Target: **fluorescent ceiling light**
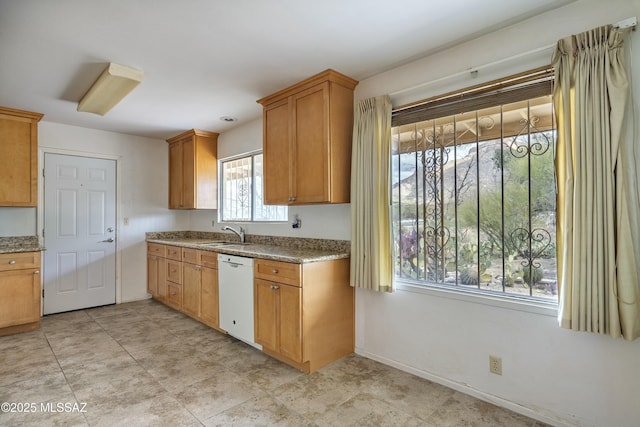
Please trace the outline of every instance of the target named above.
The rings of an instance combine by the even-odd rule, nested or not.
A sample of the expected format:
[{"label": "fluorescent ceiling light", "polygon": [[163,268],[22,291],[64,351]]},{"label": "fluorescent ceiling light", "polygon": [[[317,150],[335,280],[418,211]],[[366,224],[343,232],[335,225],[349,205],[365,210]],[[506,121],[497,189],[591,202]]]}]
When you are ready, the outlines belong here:
[{"label": "fluorescent ceiling light", "polygon": [[94,113],[103,116],[119,102],[141,82],[143,78],[143,71],[114,63],[110,63],[100,76],[80,101],[78,104],[77,111]]}]

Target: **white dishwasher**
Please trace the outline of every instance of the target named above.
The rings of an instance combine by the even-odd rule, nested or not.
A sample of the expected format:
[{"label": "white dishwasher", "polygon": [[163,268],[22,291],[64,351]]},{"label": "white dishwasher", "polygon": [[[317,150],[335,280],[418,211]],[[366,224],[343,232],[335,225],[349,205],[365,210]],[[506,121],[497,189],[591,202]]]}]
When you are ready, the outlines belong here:
[{"label": "white dishwasher", "polygon": [[253,346],[261,349],[261,346],[254,342],[254,311],[253,278],[253,259],[244,257],[222,254],[218,254],[219,296],[219,317],[220,327],[229,334]]}]

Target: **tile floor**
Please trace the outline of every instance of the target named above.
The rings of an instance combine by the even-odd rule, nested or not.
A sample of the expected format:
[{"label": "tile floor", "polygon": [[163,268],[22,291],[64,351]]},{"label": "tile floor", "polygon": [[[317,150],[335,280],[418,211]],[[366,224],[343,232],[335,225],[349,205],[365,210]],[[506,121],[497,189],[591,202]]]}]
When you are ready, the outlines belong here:
[{"label": "tile floor", "polygon": [[12,402],[14,412],[0,411],[0,426],[225,426],[229,425],[262,426],[538,426],[543,424],[360,356],[351,355],[310,375],[303,374],[263,354],[250,346],[215,331],[152,300],[148,300],[43,317],[41,330],[0,338],[0,402]]}]

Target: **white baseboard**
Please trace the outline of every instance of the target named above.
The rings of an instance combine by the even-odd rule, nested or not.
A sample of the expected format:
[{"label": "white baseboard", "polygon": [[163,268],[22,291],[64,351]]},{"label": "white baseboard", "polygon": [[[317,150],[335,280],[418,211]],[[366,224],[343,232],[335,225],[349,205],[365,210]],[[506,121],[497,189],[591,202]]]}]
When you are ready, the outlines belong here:
[{"label": "white baseboard", "polygon": [[400,362],[377,355],[356,347],[355,353],[359,355],[393,367],[405,372],[409,373],[460,392],[528,417],[557,427],[575,427],[579,425],[567,421],[550,414],[546,414],[539,411],[488,393],[482,391],[474,388],[466,384],[453,381],[444,377],[419,369],[404,364]]}]

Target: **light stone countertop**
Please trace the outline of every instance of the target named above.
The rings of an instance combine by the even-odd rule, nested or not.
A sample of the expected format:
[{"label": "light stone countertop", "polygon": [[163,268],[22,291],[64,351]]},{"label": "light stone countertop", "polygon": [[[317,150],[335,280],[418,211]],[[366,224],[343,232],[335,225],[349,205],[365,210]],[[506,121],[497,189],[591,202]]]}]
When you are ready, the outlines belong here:
[{"label": "light stone countertop", "polygon": [[[192,234],[186,231],[184,235],[177,233],[163,235],[163,233],[148,233],[146,241],[150,243],[155,243],[209,251],[218,253],[302,264],[316,262],[346,258],[350,258],[349,242],[317,239],[305,239],[247,235],[247,243],[242,244],[232,235],[225,233],[211,233],[210,235]],[[219,245],[206,245],[210,243],[221,243],[227,242]]]},{"label": "light stone countertop", "polygon": [[37,236],[17,236],[15,237],[0,237],[0,254],[9,253],[38,252],[46,249],[40,244]]}]

